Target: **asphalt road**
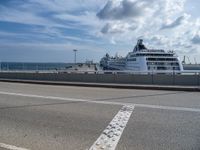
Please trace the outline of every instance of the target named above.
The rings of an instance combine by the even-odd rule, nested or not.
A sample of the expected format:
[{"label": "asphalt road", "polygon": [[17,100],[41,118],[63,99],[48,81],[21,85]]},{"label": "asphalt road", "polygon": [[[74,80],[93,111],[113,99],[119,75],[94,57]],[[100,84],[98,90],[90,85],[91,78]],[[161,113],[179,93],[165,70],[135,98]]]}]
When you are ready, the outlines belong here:
[{"label": "asphalt road", "polygon": [[[28,150],[78,150],[95,149],[95,145],[100,147],[100,149],[125,150],[200,150],[200,93],[196,92],[165,91],[145,90],[110,89],[102,88],[75,87],[71,86],[57,86],[43,85],[25,84],[0,82],[0,150]],[[98,142],[104,135],[110,135],[105,133],[113,122],[117,125],[114,128],[120,133],[112,135],[111,140],[100,141],[100,146]],[[129,111],[129,107],[134,108]]]}]

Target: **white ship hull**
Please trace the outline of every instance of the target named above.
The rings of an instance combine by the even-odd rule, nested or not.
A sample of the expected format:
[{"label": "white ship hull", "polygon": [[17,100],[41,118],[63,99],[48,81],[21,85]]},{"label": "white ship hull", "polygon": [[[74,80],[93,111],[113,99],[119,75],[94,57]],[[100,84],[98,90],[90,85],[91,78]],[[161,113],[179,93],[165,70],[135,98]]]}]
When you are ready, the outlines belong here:
[{"label": "white ship hull", "polygon": [[[103,68],[106,69],[113,70],[117,70],[128,71],[126,70],[135,71],[145,71],[143,72],[152,71],[183,71],[183,67],[181,62],[177,55],[173,52],[172,51],[166,52],[163,50],[157,50],[153,49],[153,50],[146,49],[144,45],[141,43],[139,43],[135,48],[133,52],[127,53],[129,54],[125,57],[109,57],[108,53],[104,58],[103,57],[100,63]],[[140,46],[144,48],[143,49],[139,49],[138,47]],[[138,45],[141,44],[143,45]]]}]

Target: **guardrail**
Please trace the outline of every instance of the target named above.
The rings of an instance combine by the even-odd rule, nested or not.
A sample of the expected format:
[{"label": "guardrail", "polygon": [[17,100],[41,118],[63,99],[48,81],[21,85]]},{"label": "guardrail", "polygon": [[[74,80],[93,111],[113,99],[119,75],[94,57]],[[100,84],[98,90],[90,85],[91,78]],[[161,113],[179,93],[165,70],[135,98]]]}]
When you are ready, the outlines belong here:
[{"label": "guardrail", "polygon": [[29,71],[23,72],[25,71],[6,71],[0,72],[0,79],[7,79],[28,80],[34,80],[49,81],[70,82],[78,82],[99,83],[111,83],[132,84],[141,84],[162,85],[174,85],[195,86],[200,86],[200,71],[175,71],[171,72],[167,71],[155,71],[141,72],[119,71],[114,71],[109,71],[71,71],[45,71],[39,72]]},{"label": "guardrail", "polygon": [[200,70],[192,70],[176,71],[177,70],[171,71],[164,71],[166,70],[160,71],[161,70],[157,71],[135,71],[129,70],[125,71],[117,70],[107,70],[95,71],[91,71],[85,70],[87,71],[73,70],[1,70],[0,73],[2,72],[7,73],[5,72],[16,73],[67,73],[84,74],[164,74],[168,75],[175,74],[182,74],[186,75],[187,74],[191,75],[193,74],[197,75],[195,74],[200,74]]}]

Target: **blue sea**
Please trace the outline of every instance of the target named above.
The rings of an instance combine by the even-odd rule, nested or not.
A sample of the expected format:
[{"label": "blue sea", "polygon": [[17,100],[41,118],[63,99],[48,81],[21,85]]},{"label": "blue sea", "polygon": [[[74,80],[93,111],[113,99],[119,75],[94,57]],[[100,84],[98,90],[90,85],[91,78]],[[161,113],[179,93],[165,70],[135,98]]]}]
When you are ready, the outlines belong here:
[{"label": "blue sea", "polygon": [[22,62],[24,63],[20,62],[1,62],[0,65],[0,69],[3,71],[15,71],[20,70],[18,71],[24,70],[31,71],[31,70],[35,71],[40,70],[61,70],[70,68],[74,65],[71,63],[30,63]]}]

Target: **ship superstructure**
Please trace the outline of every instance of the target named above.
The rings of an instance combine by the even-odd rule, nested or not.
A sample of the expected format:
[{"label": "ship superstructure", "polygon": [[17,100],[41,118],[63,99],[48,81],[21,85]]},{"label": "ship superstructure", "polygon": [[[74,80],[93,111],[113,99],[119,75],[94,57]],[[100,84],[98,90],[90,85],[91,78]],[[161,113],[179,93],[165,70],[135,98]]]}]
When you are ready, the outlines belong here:
[{"label": "ship superstructure", "polygon": [[127,70],[134,71],[182,71],[183,67],[181,62],[179,58],[175,53],[174,51],[170,51],[166,52],[165,50],[157,49],[148,49],[144,46],[143,41],[142,39],[139,39],[133,51],[128,53],[126,57],[118,57],[120,56],[110,57],[107,53],[106,56],[101,59],[100,64],[104,70],[116,70],[129,71]]}]

